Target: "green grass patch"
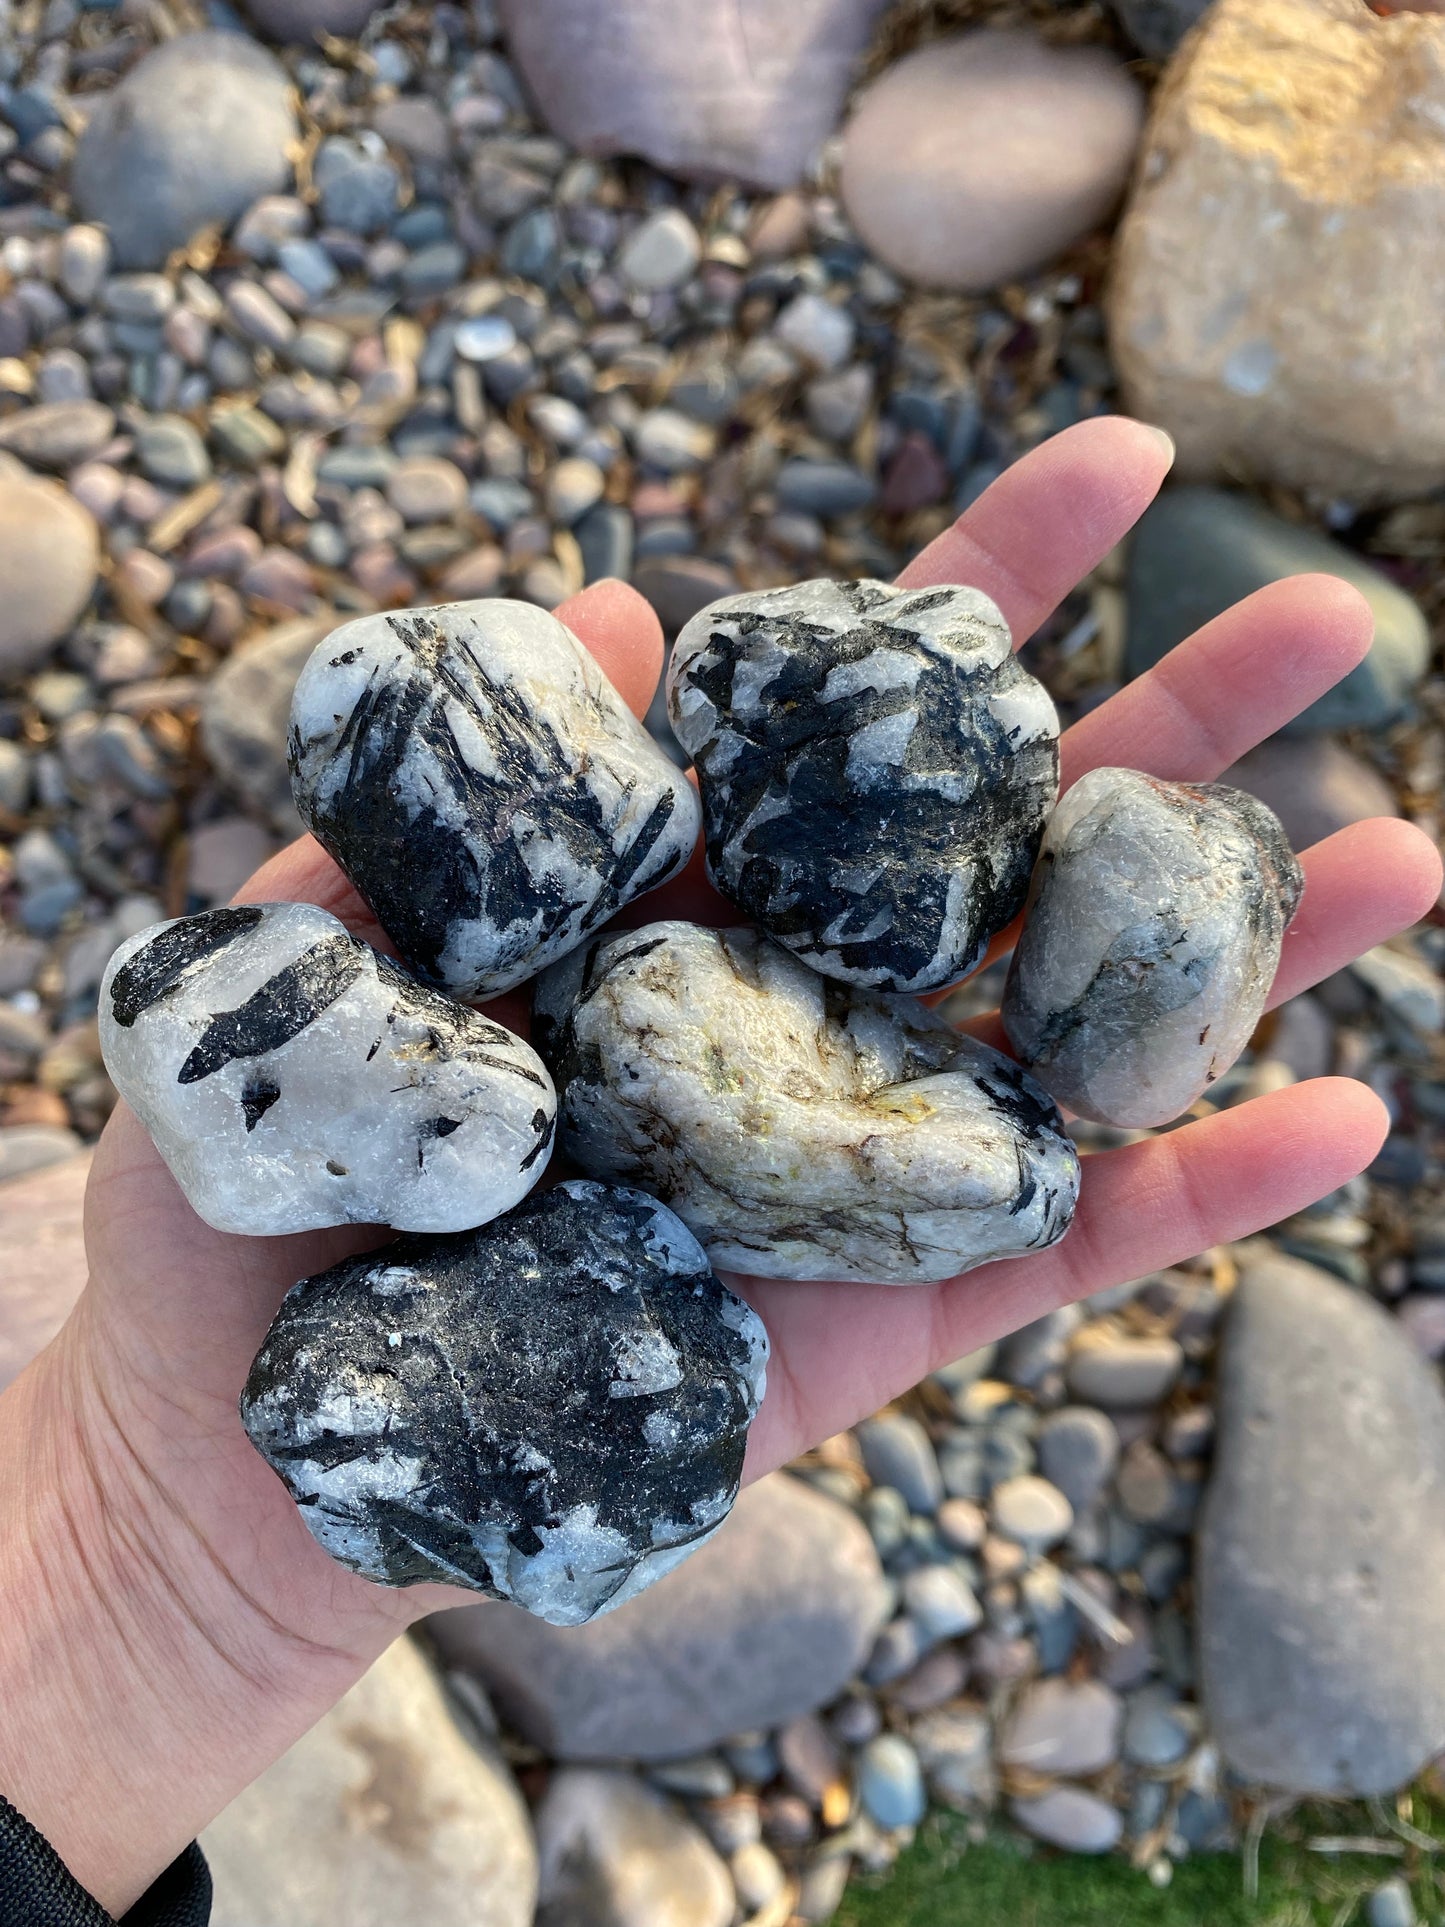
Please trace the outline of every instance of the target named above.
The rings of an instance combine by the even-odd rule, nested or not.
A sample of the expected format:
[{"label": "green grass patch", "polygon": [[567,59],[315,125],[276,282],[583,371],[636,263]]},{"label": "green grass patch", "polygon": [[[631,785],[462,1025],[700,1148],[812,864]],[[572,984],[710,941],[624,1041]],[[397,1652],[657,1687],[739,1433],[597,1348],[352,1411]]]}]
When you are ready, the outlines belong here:
[{"label": "green grass patch", "polygon": [[[1394,1806],[1332,1805],[1300,1808],[1265,1831],[1259,1847],[1257,1889],[1252,1899],[1246,1891],[1245,1856],[1239,1852],[1193,1856],[1175,1868],[1170,1885],[1160,1888],[1121,1857],[1092,1858],[1060,1854],[997,1828],[982,1843],[970,1842],[966,1822],[953,1816],[932,1816],[889,1874],[861,1877],[851,1884],[833,1927],[1368,1927],[1368,1894],[1393,1874],[1409,1880],[1422,1927],[1445,1927],[1445,1808],[1416,1793],[1406,1810],[1405,1832],[1392,1825]],[[1316,1842],[1357,1838],[1361,1851],[1319,1852]],[[1439,1842],[1438,1854],[1406,1835],[1413,1830]],[[1366,1842],[1401,1849],[1397,1855],[1370,1852]]]}]

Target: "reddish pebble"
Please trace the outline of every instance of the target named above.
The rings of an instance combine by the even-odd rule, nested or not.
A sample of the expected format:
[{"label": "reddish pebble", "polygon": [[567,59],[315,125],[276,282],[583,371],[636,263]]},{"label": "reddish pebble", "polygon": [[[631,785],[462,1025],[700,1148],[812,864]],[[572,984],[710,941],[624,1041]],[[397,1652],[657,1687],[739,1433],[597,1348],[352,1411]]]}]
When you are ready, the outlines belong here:
[{"label": "reddish pebble", "polygon": [[175,570],[161,557],[141,547],[127,552],[119,564],[116,573],[118,584],[145,607],[153,608],[163,600],[174,584]]},{"label": "reddish pebble", "polygon": [[212,605],[200,638],[211,647],[221,649],[227,648],[241,635],[246,623],[245,612],[235,591],[225,584],[218,584],[213,592]]},{"label": "reddish pebble", "polygon": [[301,612],[310,605],[316,594],[314,571],[306,560],[291,550],[273,546],[264,550],[260,556],[242,575],[239,586],[245,596]]},{"label": "reddish pebble", "polygon": [[885,472],[878,505],[884,514],[897,515],[910,513],[938,502],[946,495],[950,479],[947,467],[929,437],[921,431],[913,430],[904,435]]},{"label": "reddish pebble", "polygon": [[360,587],[382,607],[401,607],[412,600],[418,589],[417,580],[401,563],[390,543],[381,542],[362,547],[353,552],[350,564],[351,574]]},{"label": "reddish pebble", "polygon": [[199,536],[186,553],[181,564],[181,573],[188,577],[214,577],[233,581],[260,557],[262,549],[261,539],[255,530],[242,523]]},{"label": "reddish pebble", "polygon": [[485,544],[471,550],[448,565],[441,576],[439,587],[447,599],[465,599],[486,597],[496,592],[502,581],[504,561],[501,549],[493,544]]}]

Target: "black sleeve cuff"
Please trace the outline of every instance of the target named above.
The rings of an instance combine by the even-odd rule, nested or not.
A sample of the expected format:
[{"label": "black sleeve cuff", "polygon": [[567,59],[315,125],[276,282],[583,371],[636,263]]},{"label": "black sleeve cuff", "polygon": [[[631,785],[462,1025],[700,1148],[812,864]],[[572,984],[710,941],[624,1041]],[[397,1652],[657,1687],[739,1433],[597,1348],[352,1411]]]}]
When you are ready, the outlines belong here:
[{"label": "black sleeve cuff", "polygon": [[[0,1927],[117,1927],[113,1919],[75,1880],[51,1846],[21,1813],[0,1794]],[[208,1868],[199,1847],[193,1843],[161,1876],[120,1922],[120,1927],[205,1927],[210,1918],[212,1890]]]}]

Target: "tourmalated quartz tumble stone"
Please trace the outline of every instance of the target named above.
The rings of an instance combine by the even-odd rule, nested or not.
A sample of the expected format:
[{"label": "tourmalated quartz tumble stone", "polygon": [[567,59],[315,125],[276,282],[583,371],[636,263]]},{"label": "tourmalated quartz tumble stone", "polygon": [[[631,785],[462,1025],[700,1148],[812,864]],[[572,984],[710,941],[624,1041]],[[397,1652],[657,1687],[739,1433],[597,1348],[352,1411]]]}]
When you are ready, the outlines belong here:
[{"label": "tourmalated quartz tumble stone", "polygon": [[1132,1129],[1161,1125],[1185,1112],[1240,1055],[1263,1012],[1279,961],[1283,935],[1303,893],[1303,874],[1277,818],[1253,796],[1227,786],[1171,784],[1125,768],[1092,770],[1067,792],[1049,823],[1001,1007],[1012,1048],[1061,1104],[1093,1120]]},{"label": "tourmalated quartz tumble stone", "polygon": [[967,971],[1022,905],[1044,822],[1058,790],[1057,716],[1044,687],[1018,665],[1004,618],[985,594],[965,587],[900,590],[876,581],[816,582],[725,598],[696,615],[679,634],[668,675],[671,727],[697,767],[710,878],[725,897],[818,972],[858,985],[915,993],[943,987]]},{"label": "tourmalated quartz tumble stone", "polygon": [[240,1407],[250,1439],[286,1483],[315,1539],[336,1559],[366,1577],[394,1587],[441,1580],[514,1602],[555,1625],[576,1625],[633,1597],[709,1539],[728,1514],[738,1489],[748,1426],[762,1399],[768,1344],[762,1321],[714,1277],[697,1242],[672,1213],[638,1191],[576,1179],[532,1196],[508,1215],[473,1233],[445,1239],[408,1238],[299,1282],[285,1299],[251,1370]]},{"label": "tourmalated quartz tumble stone", "polygon": [[289,737],[294,796],[301,816],[370,905],[405,961],[426,980],[468,1000],[513,987],[585,940],[624,904],[668,879],[686,862],[697,839],[700,812],[691,785],[643,729],[581,642],[552,615],[527,603],[488,599],[360,618],[320,643],[298,679]]},{"label": "tourmalated quartz tumble stone", "polygon": [[667,921],[604,940],[556,966],[536,989],[533,1033],[559,1084],[565,1152],[594,1176],[637,1181],[670,1205],[698,1237],[715,1264],[753,1275],[908,1284],[946,1278],[988,1261],[1040,1250],[1064,1236],[1075,1204],[1080,1165],[1053,1102],[1014,1062],[952,1029],[922,1005],[828,981],[753,930],[714,931]]},{"label": "tourmalated quartz tumble stone", "polygon": [[355,938],[333,916],[309,904],[227,907],[148,928],[115,952],[100,991],[99,1018],[105,1063],[119,1092],[138,1113],[192,1206],[212,1227],[230,1232],[271,1235],[359,1221],[438,1233],[476,1226],[511,1207],[535,1185],[550,1156],[557,1103],[550,1078],[533,1049],[500,1025],[443,997]]}]

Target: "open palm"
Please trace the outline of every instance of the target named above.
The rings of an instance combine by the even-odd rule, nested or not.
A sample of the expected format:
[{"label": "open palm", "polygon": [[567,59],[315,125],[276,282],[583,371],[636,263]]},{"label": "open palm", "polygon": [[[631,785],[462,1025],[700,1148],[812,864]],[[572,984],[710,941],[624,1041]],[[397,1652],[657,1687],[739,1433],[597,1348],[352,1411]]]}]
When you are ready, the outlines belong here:
[{"label": "open palm", "polygon": [[[297,1278],[375,1240],[363,1230],[258,1240],[216,1234],[195,1218],[134,1117],[122,1107],[109,1123],[94,1164],[86,1221],[92,1283],[62,1343],[78,1361],[85,1394],[105,1416],[98,1448],[130,1484],[189,1618],[207,1621],[224,1607],[240,1666],[277,1636],[309,1661],[306,1689],[245,1735],[228,1734],[229,1771],[212,1782],[202,1768],[174,1814],[174,1844],[306,1725],[405,1622],[460,1597],[435,1586],[390,1594],[336,1568],[310,1539],[283,1490],[242,1434],[235,1403],[250,1362],[284,1292]],[[1387,1127],[1383,1105],[1360,1083],[1321,1078],[1157,1138],[1086,1159],[1079,1210],[1067,1239],[1042,1255],[999,1263],[946,1283],[909,1289],[738,1280],[767,1323],[774,1347],[767,1398],[751,1437],[747,1471],[755,1477],[875,1408],[934,1368],[1082,1295],[1272,1224],[1336,1187],[1372,1160]],[[1366,654],[1372,619],[1360,595],[1336,579],[1314,575],[1274,585],[1222,616],[1064,736],[1063,786],[1099,764],[1125,764],[1167,779],[1209,780],[1329,689]],[[906,585],[964,582],[987,591],[1022,640],[1135,523],[1167,474],[1168,452],[1152,430],[1119,419],[1090,422],[1061,435],[1019,463],[904,572]],[[1290,998],[1425,913],[1440,889],[1440,864],[1426,837],[1400,821],[1378,820],[1346,830],[1304,854],[1307,892],[1285,944],[1272,1001]],[[648,605],[622,584],[602,583],[559,610],[639,715],[648,707],[661,668],[661,635]],[[305,837],[251,879],[244,900],[314,900],[378,945],[385,939],[330,859]],[[720,924],[737,919],[709,890],[697,861],[682,878],[633,907],[642,920],[673,915]],[[517,1026],[519,1010],[505,999],[496,1014]]]}]

